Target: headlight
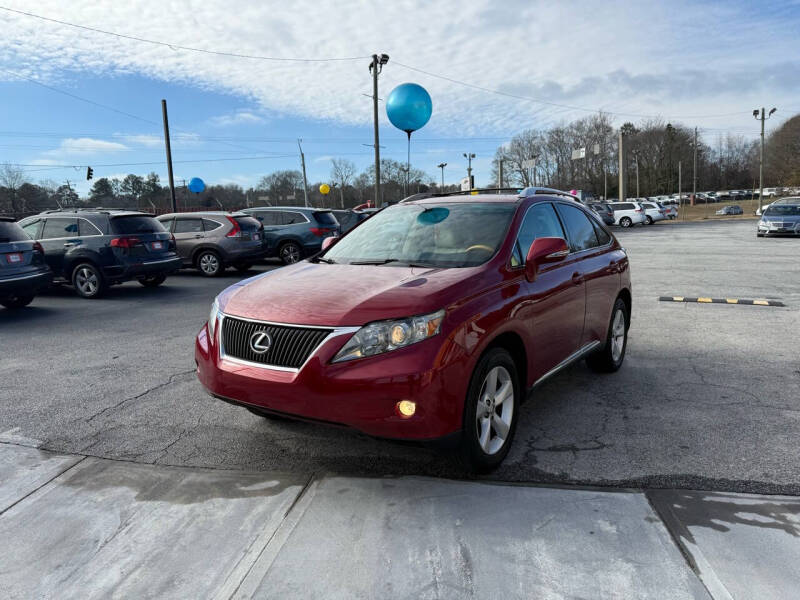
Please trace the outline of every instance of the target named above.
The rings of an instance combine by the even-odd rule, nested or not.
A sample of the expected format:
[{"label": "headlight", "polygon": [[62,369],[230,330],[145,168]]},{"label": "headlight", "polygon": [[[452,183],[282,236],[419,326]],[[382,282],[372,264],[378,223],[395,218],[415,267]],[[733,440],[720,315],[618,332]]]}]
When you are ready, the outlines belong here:
[{"label": "headlight", "polygon": [[214,336],[216,327],[219,313],[219,306],[216,298],[213,303],[209,314],[208,323],[208,328],[210,336],[213,340]]},{"label": "headlight", "polygon": [[388,352],[422,341],[439,333],[445,310],[440,310],[430,314],[402,319],[374,322],[364,326],[358,331],[353,336],[335,356],[332,362],[341,362]]}]

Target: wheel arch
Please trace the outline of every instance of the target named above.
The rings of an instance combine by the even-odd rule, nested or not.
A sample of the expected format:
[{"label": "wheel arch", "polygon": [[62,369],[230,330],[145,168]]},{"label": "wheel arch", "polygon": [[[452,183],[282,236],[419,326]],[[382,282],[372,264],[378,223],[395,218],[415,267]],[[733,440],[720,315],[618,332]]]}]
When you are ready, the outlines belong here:
[{"label": "wheel arch", "polygon": [[622,299],[626,306],[626,328],[630,328],[631,321],[632,301],[632,296],[630,291],[628,288],[624,288],[618,293],[617,298]]},{"label": "wheel arch", "polygon": [[517,333],[513,331],[505,331],[493,338],[482,351],[478,357],[478,360],[488,352],[495,348],[502,348],[509,352],[516,366],[518,379],[522,393],[522,400],[524,400],[528,387],[528,357],[524,342],[521,336]]},{"label": "wheel arch", "polygon": [[192,251],[191,260],[192,265],[197,266],[197,259],[200,253],[204,251],[211,251],[215,253],[220,259],[224,263],[226,262],[225,253],[219,249],[219,247],[209,244],[206,244],[199,246]]}]

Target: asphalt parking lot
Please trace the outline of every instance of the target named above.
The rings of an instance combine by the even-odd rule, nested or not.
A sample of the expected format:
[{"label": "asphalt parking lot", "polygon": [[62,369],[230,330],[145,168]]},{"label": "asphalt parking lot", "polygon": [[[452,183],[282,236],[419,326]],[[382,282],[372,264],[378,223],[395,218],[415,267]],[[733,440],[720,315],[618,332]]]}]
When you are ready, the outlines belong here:
[{"label": "asphalt parking lot", "polygon": [[[633,323],[625,366],[615,375],[597,376],[581,363],[558,375],[533,393],[523,409],[512,452],[490,479],[635,487],[668,487],[800,495],[800,463],[797,459],[797,434],[800,429],[800,280],[797,263],[800,239],[756,239],[754,220],[705,223],[665,223],[615,232],[630,254],[634,289]],[[162,288],[148,290],[132,282],[113,288],[105,299],[83,301],[66,288],[38,297],[30,308],[19,312],[0,311],[0,440],[52,450],[137,462],[307,474],[332,472],[354,475],[412,474],[457,477],[466,475],[452,456],[430,449],[378,440],[347,430],[296,422],[271,422],[208,397],[194,377],[193,341],[217,292],[243,276],[233,271],[211,280],[189,271],[170,278]],[[664,295],[780,299],[786,307],[658,302]],[[253,270],[277,268],[276,263]]]}]

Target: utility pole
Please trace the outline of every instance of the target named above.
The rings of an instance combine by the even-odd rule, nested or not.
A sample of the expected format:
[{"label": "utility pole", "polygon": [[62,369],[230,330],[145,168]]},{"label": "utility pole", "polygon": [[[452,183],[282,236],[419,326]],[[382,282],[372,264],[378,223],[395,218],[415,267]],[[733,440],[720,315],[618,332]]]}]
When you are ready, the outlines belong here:
[{"label": "utility pole", "polygon": [[678,196],[679,204],[680,204],[682,197],[682,165],[681,161],[678,161]]},{"label": "utility pole", "polygon": [[448,165],[446,164],[448,163],[444,162],[437,165],[437,167],[441,169],[441,184],[443,190],[444,188],[444,168]]},{"label": "utility pole", "polygon": [[387,54],[373,54],[369,67],[373,80],[373,97],[374,135],[375,173],[375,206],[379,208],[382,206],[380,187],[380,157],[378,107],[378,76],[384,65],[388,63],[389,57]]},{"label": "utility pole", "polygon": [[[697,126],[694,130],[693,153],[693,184],[692,199],[691,203],[694,205],[696,202],[697,173]],[[679,205],[682,205],[682,201],[679,197]]]},{"label": "utility pole", "polygon": [[604,194],[603,199],[606,203],[608,199],[607,194],[607,172],[604,167]]},{"label": "utility pole", "polygon": [[626,179],[627,173],[624,146],[624,138],[622,130],[620,130],[618,136],[619,164],[619,201],[625,201],[626,197]]},{"label": "utility pole", "polygon": [[174,186],[173,172],[171,151],[168,119],[166,99],[161,99],[162,111],[167,163],[171,202],[172,208],[172,212],[177,212],[176,196]]},{"label": "utility pole", "polygon": [[467,168],[469,190],[472,190],[473,186],[471,160],[477,156],[473,153],[463,153],[463,156],[468,159],[468,170]]},{"label": "utility pole", "polygon": [[501,159],[497,162],[499,162],[499,166],[498,175],[499,179],[498,184],[498,189],[499,187],[498,193],[500,193],[499,190],[503,188],[504,175],[503,170],[504,161]]},{"label": "utility pole", "polygon": [[307,183],[306,170],[304,156],[301,145],[302,140],[298,138],[298,145],[300,153],[302,169],[304,190],[304,205],[307,209],[309,207],[308,198],[308,188]]},{"label": "utility pole", "polygon": [[[771,117],[776,111],[775,106],[770,110],[768,115],[765,116],[765,108],[760,108],[761,134],[761,141],[759,161],[759,212],[762,212],[763,208],[763,166],[764,146],[765,120]],[[757,108],[753,112],[754,118],[759,119],[759,112]]]},{"label": "utility pole", "polygon": [[639,198],[640,196],[640,188],[639,171],[638,154],[634,153],[635,164],[636,170],[636,197]]}]

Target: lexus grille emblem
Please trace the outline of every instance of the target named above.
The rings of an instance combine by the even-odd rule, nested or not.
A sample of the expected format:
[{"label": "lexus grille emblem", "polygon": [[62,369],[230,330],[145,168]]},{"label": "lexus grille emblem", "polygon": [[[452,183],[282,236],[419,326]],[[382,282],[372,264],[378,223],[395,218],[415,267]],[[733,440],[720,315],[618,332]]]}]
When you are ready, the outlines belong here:
[{"label": "lexus grille emblem", "polygon": [[251,335],[249,342],[250,347],[253,352],[260,355],[266,353],[270,348],[272,344],[271,336],[265,331],[258,331]]}]

